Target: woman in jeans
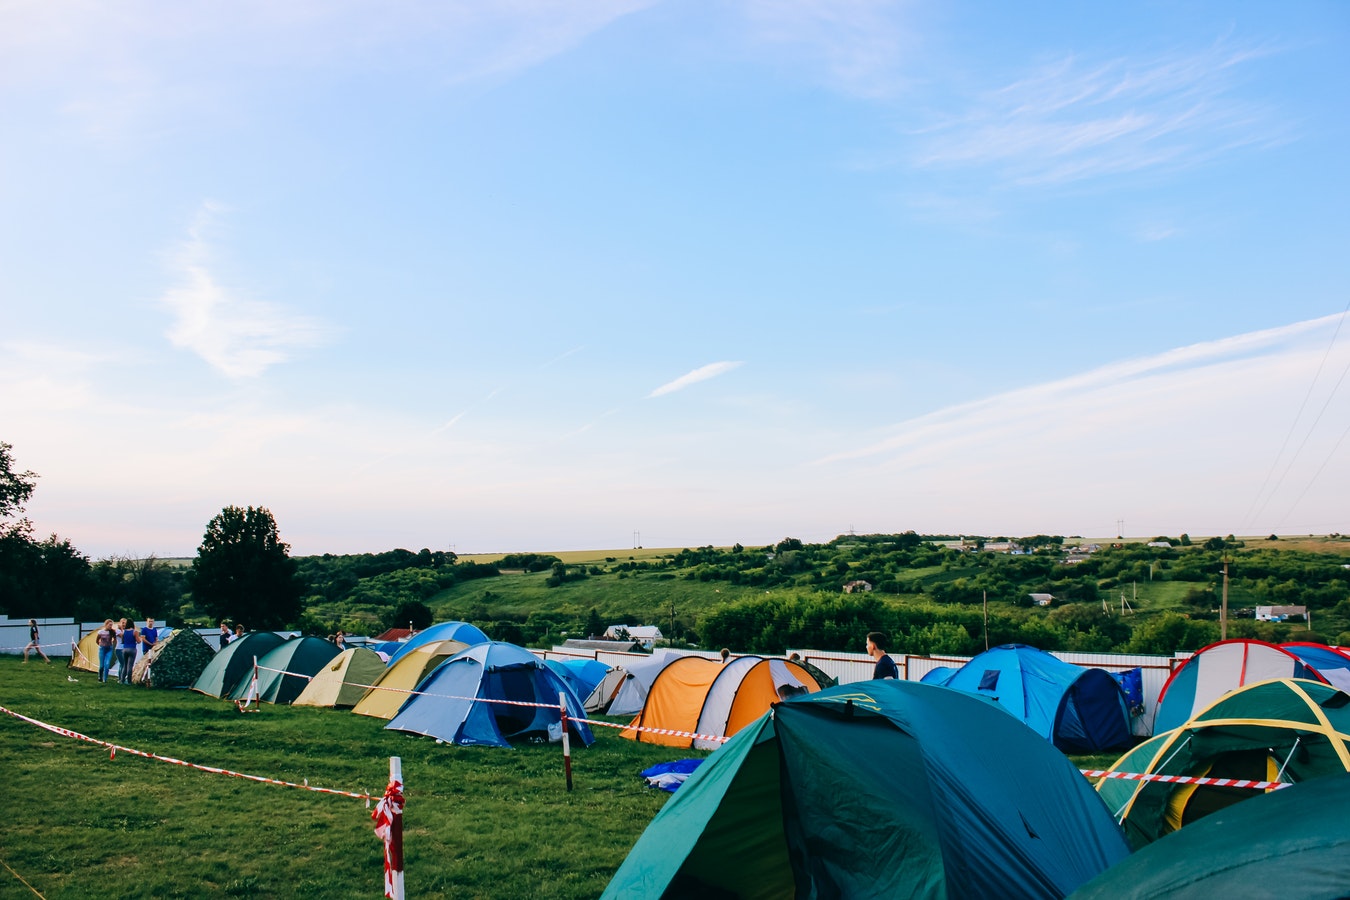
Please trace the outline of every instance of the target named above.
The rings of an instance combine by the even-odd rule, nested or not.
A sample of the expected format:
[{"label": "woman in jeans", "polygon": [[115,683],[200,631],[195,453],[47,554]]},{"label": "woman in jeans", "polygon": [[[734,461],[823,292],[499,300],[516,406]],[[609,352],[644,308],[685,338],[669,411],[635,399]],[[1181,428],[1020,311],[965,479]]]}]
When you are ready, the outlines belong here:
[{"label": "woman in jeans", "polygon": [[99,655],[99,671],[98,676],[101,683],[105,682],[113,661],[117,636],[112,619],[106,619],[103,626],[96,634],[96,639]]},{"label": "woman in jeans", "polygon": [[124,684],[131,684],[132,672],[136,658],[138,635],[135,624],[123,618],[120,623],[119,637],[120,641],[119,660],[120,666],[119,681]]}]

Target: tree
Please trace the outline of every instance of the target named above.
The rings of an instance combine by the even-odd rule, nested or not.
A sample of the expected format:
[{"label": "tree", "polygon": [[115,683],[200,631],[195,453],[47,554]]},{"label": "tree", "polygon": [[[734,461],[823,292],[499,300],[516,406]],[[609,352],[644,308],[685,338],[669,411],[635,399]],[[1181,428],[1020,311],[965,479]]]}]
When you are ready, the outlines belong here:
[{"label": "tree", "polygon": [[188,582],[194,602],[214,619],[226,619],[244,624],[248,629],[273,629],[288,626],[301,615],[304,586],[296,572],[296,563],[289,555],[289,545],[280,540],[276,523],[270,511],[262,507],[242,509],[229,505],[210,521],[188,576]]},{"label": "tree", "polygon": [[385,614],[382,621],[386,629],[410,626],[415,631],[421,631],[431,626],[434,620],[433,611],[425,604],[416,600],[403,600],[392,611]]},{"label": "tree", "polygon": [[[37,475],[31,471],[17,472],[13,471],[12,445],[6,442],[0,441],[0,520],[5,520],[20,515],[34,490]],[[26,538],[31,532],[31,523],[26,519],[21,517],[12,522],[0,521],[0,534],[16,536]]]}]

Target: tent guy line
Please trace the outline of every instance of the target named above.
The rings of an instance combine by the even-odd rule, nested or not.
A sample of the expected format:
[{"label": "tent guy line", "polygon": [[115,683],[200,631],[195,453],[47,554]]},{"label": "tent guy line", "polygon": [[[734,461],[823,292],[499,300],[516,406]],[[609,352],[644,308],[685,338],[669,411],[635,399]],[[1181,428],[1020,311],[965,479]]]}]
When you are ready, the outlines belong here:
[{"label": "tent guy line", "polygon": [[[354,686],[375,690],[473,703],[474,702],[549,709],[557,709],[560,704],[554,704],[489,698],[460,696],[440,693],[385,687],[377,685],[363,685],[358,684]],[[593,720],[568,714],[569,721],[620,729],[714,741],[724,744],[730,737],[719,735],[708,735],[682,731]],[[282,675],[312,680],[314,676],[261,666],[255,666],[256,670],[274,672]]]}]

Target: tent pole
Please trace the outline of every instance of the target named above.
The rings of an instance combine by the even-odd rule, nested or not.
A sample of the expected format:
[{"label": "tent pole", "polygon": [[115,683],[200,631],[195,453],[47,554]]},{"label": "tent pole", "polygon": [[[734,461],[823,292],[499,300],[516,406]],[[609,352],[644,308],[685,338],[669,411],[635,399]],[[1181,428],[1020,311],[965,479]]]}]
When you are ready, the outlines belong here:
[{"label": "tent pole", "polygon": [[565,693],[559,692],[560,717],[566,789],[569,793],[573,788],[569,733],[568,713]]},{"label": "tent pole", "polygon": [[1298,735],[1290,751],[1277,773],[1275,781],[1283,781],[1283,776],[1286,768],[1292,757],[1298,748],[1303,735]]}]

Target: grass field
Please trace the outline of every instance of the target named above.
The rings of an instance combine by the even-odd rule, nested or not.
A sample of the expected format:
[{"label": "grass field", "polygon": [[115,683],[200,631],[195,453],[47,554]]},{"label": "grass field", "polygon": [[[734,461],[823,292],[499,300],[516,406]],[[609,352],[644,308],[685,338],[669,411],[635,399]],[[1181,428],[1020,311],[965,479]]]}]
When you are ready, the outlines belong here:
[{"label": "grass field", "polygon": [[[406,784],[406,883],[409,897],[596,897],[668,794],[648,788],[636,773],[653,763],[705,754],[626,741],[614,729],[598,728],[594,746],[574,749],[574,791],[566,793],[560,747],[464,748],[382,729],[383,721],[332,710],[265,705],[258,714],[240,714],[232,704],[187,691],[159,691],[99,682],[92,674],[0,656],[0,707],[105,741],[198,764],[281,780],[380,796],[386,784],[389,756],[401,757]],[[382,855],[364,801],[213,774],[135,756],[50,733],[7,715],[0,715],[0,800],[6,810],[0,828],[0,898],[34,897],[23,881],[45,897],[378,897],[382,891]]]},{"label": "grass field", "polygon": [[[647,788],[637,773],[651,764],[706,753],[627,742],[613,728],[597,728],[594,746],[574,749],[574,791],[566,792],[560,747],[463,748],[382,729],[383,721],[332,710],[264,705],[260,713],[240,714],[233,704],[188,691],[163,691],[99,682],[93,674],[0,656],[0,707],[110,743],[202,765],[288,782],[380,796],[387,781],[389,756],[400,756],[406,783],[405,850],[407,895],[419,898],[596,898],[668,794]],[[378,897],[382,890],[382,856],[365,801],[206,772],[79,741],[0,713],[0,799],[8,813],[0,821],[0,900],[24,897]],[[1115,756],[1074,757],[1081,769],[1107,768]]]}]

